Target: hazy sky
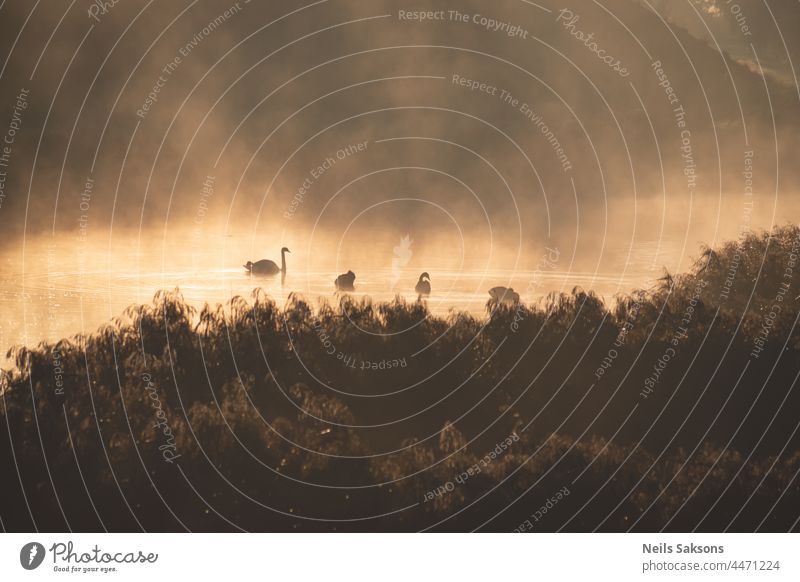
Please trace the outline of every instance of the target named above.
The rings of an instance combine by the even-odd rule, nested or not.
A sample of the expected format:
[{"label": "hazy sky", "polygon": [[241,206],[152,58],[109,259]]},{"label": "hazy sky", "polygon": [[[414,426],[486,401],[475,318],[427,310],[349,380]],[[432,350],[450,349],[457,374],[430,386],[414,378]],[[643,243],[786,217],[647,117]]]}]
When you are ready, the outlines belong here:
[{"label": "hazy sky", "polygon": [[503,260],[513,262],[516,250],[530,269],[545,245],[556,245],[588,260],[607,247],[659,240],[694,253],[699,243],[735,237],[742,225],[797,221],[799,93],[794,79],[800,50],[800,3],[784,1],[726,0],[606,0],[594,2],[370,1],[265,2],[120,0],[116,3],[5,1],[0,9],[0,129],[11,141],[2,170],[0,217],[4,249],[14,249],[21,237],[57,231],[99,237],[141,226],[148,232],[166,233],[174,244],[226,235],[266,246],[288,244],[324,254],[344,245],[351,254],[392,247],[408,232],[420,253],[456,249],[478,258],[496,244]]}]

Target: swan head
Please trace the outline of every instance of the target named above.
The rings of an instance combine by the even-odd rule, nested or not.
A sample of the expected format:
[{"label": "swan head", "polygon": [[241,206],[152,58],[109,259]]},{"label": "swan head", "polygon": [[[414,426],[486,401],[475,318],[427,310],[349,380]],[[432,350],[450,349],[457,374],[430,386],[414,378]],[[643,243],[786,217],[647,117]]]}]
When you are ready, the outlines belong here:
[{"label": "swan head", "polygon": [[253,263],[251,262],[253,261],[247,261],[244,266],[248,271],[252,270]]},{"label": "swan head", "polygon": [[286,247],[284,247],[281,249],[281,253],[291,253],[291,251]]},{"label": "swan head", "polygon": [[420,281],[422,281],[426,279],[429,281],[431,279],[429,274],[430,273],[424,272],[420,275],[419,280]]}]

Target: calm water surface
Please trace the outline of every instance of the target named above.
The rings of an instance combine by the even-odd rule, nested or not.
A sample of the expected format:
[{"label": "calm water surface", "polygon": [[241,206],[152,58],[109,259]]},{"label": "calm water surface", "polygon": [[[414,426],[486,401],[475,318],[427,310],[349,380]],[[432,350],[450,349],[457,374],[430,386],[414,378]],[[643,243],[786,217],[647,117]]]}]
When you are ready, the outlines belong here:
[{"label": "calm water surface", "polygon": [[[227,302],[236,295],[250,299],[253,289],[260,287],[280,305],[295,291],[315,303],[320,300],[335,301],[333,280],[348,267],[335,265],[329,271],[303,270],[302,266],[314,262],[296,254],[289,256],[289,270],[282,286],[280,278],[251,277],[240,265],[247,252],[236,252],[213,243],[202,253],[195,251],[180,252],[164,245],[158,250],[143,251],[136,243],[114,248],[83,244],[78,253],[73,246],[40,241],[0,255],[0,361],[6,366],[5,353],[12,345],[34,345],[44,340],[53,341],[80,333],[90,333],[119,315],[131,304],[149,303],[157,290],[179,288],[187,302],[196,307]],[[444,316],[452,310],[483,314],[488,296],[487,289],[499,285],[513,287],[525,302],[536,302],[551,292],[569,291],[576,286],[594,290],[609,302],[619,293],[649,286],[658,274],[652,259],[657,248],[652,244],[644,244],[629,252],[627,248],[616,272],[557,270],[471,270],[425,267],[431,276],[433,292],[428,301],[430,312]],[[368,296],[377,301],[388,301],[398,295],[412,301],[417,298],[413,290],[421,270],[418,266],[399,269],[387,267],[356,269],[356,297]]]}]

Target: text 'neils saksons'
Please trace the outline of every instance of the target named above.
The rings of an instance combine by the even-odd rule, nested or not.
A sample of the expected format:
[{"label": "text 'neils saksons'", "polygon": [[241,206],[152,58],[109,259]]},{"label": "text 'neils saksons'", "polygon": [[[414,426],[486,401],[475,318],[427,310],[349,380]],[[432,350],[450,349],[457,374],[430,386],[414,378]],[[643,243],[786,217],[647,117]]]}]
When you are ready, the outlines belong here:
[{"label": "text 'neils saksons'", "polygon": [[690,553],[724,553],[724,546],[687,544],[689,545],[679,544],[675,546],[663,543],[657,544],[643,544],[643,553],[681,553],[685,554]]}]

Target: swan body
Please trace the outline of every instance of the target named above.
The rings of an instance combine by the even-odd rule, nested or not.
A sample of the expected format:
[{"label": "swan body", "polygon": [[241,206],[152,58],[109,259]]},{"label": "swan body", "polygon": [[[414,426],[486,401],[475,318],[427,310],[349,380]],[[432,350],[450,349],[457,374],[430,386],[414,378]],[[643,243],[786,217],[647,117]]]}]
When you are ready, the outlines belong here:
[{"label": "swan body", "polygon": [[519,304],[520,300],[519,294],[514,291],[513,288],[508,288],[500,286],[490,289],[488,292],[491,297],[490,302],[496,305],[513,306]]},{"label": "swan body", "polygon": [[420,295],[430,295],[431,291],[430,275],[426,271],[420,275],[418,282],[415,287],[415,291]]},{"label": "swan body", "polygon": [[288,248],[284,247],[281,250],[281,259],[282,263],[280,268],[274,261],[266,259],[260,260],[255,262],[249,261],[243,266],[250,274],[257,275],[276,275],[279,273],[286,274],[286,263],[285,254],[291,252]]},{"label": "swan body", "polygon": [[338,276],[335,281],[335,286],[338,291],[354,291],[355,274],[350,270],[346,273]]}]

